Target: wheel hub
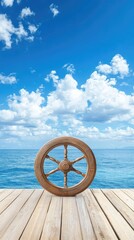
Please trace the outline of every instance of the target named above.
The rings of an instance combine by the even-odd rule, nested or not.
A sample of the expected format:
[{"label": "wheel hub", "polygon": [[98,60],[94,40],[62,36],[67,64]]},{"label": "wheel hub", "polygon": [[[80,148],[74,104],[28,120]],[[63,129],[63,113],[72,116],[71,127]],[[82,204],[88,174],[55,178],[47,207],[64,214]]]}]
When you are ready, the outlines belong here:
[{"label": "wheel hub", "polygon": [[69,161],[63,160],[64,161],[60,162],[59,167],[60,170],[64,172],[69,172],[70,170],[70,166]]}]

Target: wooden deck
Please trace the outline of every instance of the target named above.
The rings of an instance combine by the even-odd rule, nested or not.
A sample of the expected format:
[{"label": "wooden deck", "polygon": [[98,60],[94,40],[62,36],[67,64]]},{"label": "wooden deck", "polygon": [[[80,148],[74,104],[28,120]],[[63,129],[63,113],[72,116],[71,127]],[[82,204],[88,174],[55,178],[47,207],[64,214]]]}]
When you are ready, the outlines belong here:
[{"label": "wooden deck", "polygon": [[43,190],[22,190],[24,189],[16,190],[11,189],[9,190],[4,190],[0,189],[0,239],[3,240],[49,240],[60,240],[58,239],[67,240],[93,240],[97,239],[102,240],[114,240],[118,239],[125,240],[134,240],[134,189],[110,190],[101,190],[99,189],[87,190],[75,197],[57,197]]}]

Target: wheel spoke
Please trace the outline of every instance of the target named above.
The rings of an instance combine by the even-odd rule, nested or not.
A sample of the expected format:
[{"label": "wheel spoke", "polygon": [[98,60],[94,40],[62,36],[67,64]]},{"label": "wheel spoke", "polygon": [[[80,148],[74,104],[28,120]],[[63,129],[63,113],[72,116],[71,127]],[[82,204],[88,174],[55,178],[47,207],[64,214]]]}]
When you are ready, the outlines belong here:
[{"label": "wheel spoke", "polygon": [[87,175],[78,170],[74,168],[70,169],[78,174],[82,175],[84,177]]},{"label": "wheel spoke", "polygon": [[48,155],[46,155],[46,158],[58,164],[61,162],[52,157]]},{"label": "wheel spoke", "polygon": [[64,173],[64,187],[67,188],[68,187],[67,184],[67,173]]},{"label": "wheel spoke", "polygon": [[68,155],[68,150],[67,149],[68,145],[66,144],[64,144],[64,160],[68,160],[67,153]]},{"label": "wheel spoke", "polygon": [[85,158],[85,155],[84,155],[80,157],[75,159],[76,160],[70,162],[73,164]]},{"label": "wheel spoke", "polygon": [[48,176],[47,177],[52,174],[60,170],[58,169],[60,168],[55,168],[57,169],[52,170],[44,175]]}]

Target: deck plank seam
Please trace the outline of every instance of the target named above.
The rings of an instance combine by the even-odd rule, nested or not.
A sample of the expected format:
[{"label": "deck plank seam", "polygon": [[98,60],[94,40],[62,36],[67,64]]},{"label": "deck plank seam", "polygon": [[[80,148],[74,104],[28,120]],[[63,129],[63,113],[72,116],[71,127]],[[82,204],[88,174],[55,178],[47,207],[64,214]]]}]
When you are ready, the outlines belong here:
[{"label": "deck plank seam", "polygon": [[[42,228],[40,233],[39,240],[41,240],[41,239],[43,232],[44,227],[47,216],[51,203],[52,199],[52,195],[51,193],[51,198],[48,206],[46,215],[44,219],[44,224],[43,222]],[[48,192],[45,190],[44,190],[44,191]]]},{"label": "deck plank seam", "polygon": [[[115,232],[113,228],[109,222],[109,218],[108,220],[107,217],[105,213],[98,202],[96,198],[92,192],[91,190],[92,190],[91,188],[90,192],[92,196],[92,197],[101,210],[102,213],[105,217],[108,222],[109,225],[112,230],[115,234],[115,236],[116,236],[118,240],[120,240],[116,233]],[[93,225],[93,229],[95,233],[96,239],[98,239],[96,230],[95,230]],[[88,199],[88,192],[85,193],[87,197]],[[102,237],[104,235],[102,231],[101,233]],[[86,202],[87,210],[88,208],[87,204]],[[88,209],[89,217],[90,215],[89,211]],[[91,221],[92,223],[92,218]]]},{"label": "deck plank seam", "polygon": [[[100,207],[105,216],[109,223],[116,236],[118,240],[121,240],[119,236],[111,222],[107,215],[103,209],[101,205],[97,199],[93,192],[93,190],[91,190],[92,193],[95,198],[96,201]],[[100,190],[103,194],[102,189],[100,189]],[[105,195],[104,194],[104,196],[105,196]]]},{"label": "deck plank seam", "polygon": [[0,201],[1,202],[6,199],[9,195],[15,191],[16,190],[11,190],[13,191],[9,192],[9,194],[8,194],[2,199]]},{"label": "deck plank seam", "polygon": [[[6,227],[5,232],[7,231],[7,230],[10,226],[18,214],[20,212],[17,212],[17,213],[12,219],[8,226]],[[33,190],[33,191],[25,202],[21,207],[19,210],[20,211],[28,200],[31,196],[35,190]],[[24,188],[21,193],[25,191]],[[13,205],[14,200],[12,203]],[[2,236],[0,237],[3,237],[3,233]],[[5,233],[4,232],[4,234],[5,234]]]},{"label": "deck plank seam", "polygon": [[125,190],[126,189],[122,189],[123,193],[124,193],[130,198],[134,201],[134,198],[129,195]]},{"label": "deck plank seam", "polygon": [[[85,204],[89,218],[91,223],[94,235],[96,239],[97,240],[97,238],[93,224],[91,217],[89,213],[88,209],[85,198],[84,194],[85,192],[83,193],[82,194]],[[91,189],[88,189],[88,191],[92,192],[91,191]],[[87,190],[86,192],[86,194],[87,194]]]},{"label": "deck plank seam", "polygon": [[[119,195],[118,196],[116,192],[112,190],[112,192],[114,192],[117,197],[120,197],[118,198],[122,200],[120,201],[122,201],[134,212],[132,208],[129,206],[127,202],[126,202],[122,199],[121,198]],[[125,195],[133,201],[133,199],[132,199],[126,194],[122,191]]]},{"label": "deck plank seam", "polygon": [[[5,211],[9,208],[7,207],[11,207],[9,206],[19,197],[23,190],[15,197],[16,198],[12,200],[9,204],[0,214],[0,215]],[[12,193],[16,191],[13,191],[11,194],[12,194]],[[10,195],[10,194],[8,195],[9,197]],[[4,198],[4,200],[5,200],[5,199]]]},{"label": "deck plank seam", "polygon": [[[30,219],[32,216],[38,204],[40,199],[41,199],[42,196],[44,191],[42,191],[42,192],[33,210],[33,211],[30,216],[27,222],[26,223],[25,227],[23,229],[23,231],[22,231],[20,236],[18,240],[20,240],[26,228],[28,223],[30,220]],[[32,194],[31,194],[29,198],[31,197],[35,190],[34,190]],[[28,200],[25,202],[26,203]]]},{"label": "deck plank seam", "polygon": [[75,202],[78,215],[78,218],[80,229],[82,239],[83,239],[82,226],[81,228],[80,217],[78,207],[76,199],[76,196],[75,198]]},{"label": "deck plank seam", "polygon": [[[120,211],[118,208],[119,207],[116,207],[113,203],[107,196],[105,192],[102,191],[104,190],[101,190],[102,192],[108,200],[118,212],[124,219],[132,229],[133,229],[133,228],[126,218],[125,217]],[[120,200],[125,204],[124,201],[122,201],[115,193],[115,197],[116,195],[119,199]],[[126,205],[126,206],[130,207],[127,205]],[[112,192],[114,193],[113,190]],[[132,210],[131,207],[130,209]]]}]

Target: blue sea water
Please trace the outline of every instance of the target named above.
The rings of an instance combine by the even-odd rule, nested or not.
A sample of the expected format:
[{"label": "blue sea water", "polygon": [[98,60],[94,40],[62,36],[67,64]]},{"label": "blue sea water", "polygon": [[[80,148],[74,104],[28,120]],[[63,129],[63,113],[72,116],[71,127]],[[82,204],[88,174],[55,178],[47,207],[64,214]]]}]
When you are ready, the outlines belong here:
[{"label": "blue sea water", "polygon": [[[98,150],[93,150],[96,158],[97,164],[97,170],[96,175],[90,187],[95,188],[134,188],[134,150],[125,149],[115,150],[108,150],[100,149]],[[37,152],[37,150],[0,150],[0,188],[41,188],[41,187],[36,178],[34,172],[34,163]],[[49,180],[55,184],[59,186],[63,186],[63,176],[62,172],[57,172],[51,176],[50,174]],[[68,182],[69,186],[76,184],[82,180],[82,176],[70,171],[68,178]],[[56,164],[49,160],[45,160],[44,171],[48,172],[53,169],[56,168]],[[87,161],[83,160],[73,165],[78,169],[83,172],[87,171],[86,170],[86,162]],[[62,153],[62,149],[52,150],[51,155],[57,159],[62,160],[63,158]],[[69,160],[72,160],[80,156],[79,150],[73,149],[70,153]]]}]

